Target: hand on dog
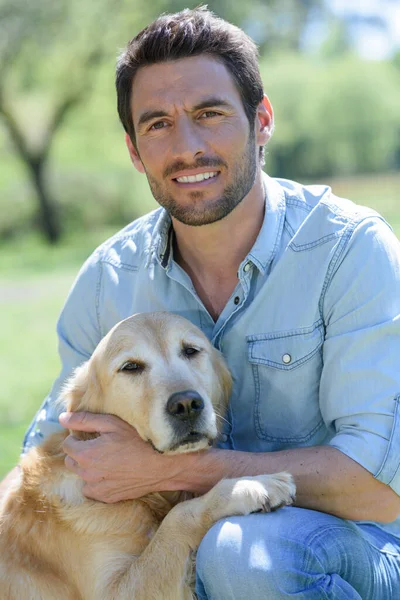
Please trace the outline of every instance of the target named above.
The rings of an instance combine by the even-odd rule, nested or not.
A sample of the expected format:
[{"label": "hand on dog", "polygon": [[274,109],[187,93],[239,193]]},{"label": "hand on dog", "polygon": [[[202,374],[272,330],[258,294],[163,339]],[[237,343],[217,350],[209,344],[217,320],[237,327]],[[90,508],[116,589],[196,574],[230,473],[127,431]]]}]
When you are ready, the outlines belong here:
[{"label": "hand on dog", "polygon": [[63,427],[76,431],[99,433],[98,437],[84,441],[70,435],[64,441],[63,449],[66,454],[65,464],[68,469],[83,478],[86,483],[82,491],[86,497],[106,503],[113,503],[118,501],[138,498],[152,492],[172,490],[172,478],[177,475],[179,460],[176,455],[172,461],[170,456],[159,455],[151,445],[143,441],[134,428],[124,421],[113,415],[96,414],[84,412],[64,413],[60,416],[60,423]]}]

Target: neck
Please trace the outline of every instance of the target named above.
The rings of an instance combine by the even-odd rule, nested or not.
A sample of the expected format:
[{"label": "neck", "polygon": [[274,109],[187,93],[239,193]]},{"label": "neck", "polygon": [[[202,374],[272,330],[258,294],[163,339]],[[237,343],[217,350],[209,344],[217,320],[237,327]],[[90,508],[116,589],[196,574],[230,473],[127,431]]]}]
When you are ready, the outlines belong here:
[{"label": "neck", "polygon": [[262,225],[265,207],[265,194],[262,182],[262,175],[260,171],[251,191],[235,208],[230,214],[217,222],[202,226],[189,226],[172,219],[175,235],[175,249],[176,261],[191,277],[200,278],[204,280],[215,280],[236,278],[239,266],[251,249],[254,244]]}]

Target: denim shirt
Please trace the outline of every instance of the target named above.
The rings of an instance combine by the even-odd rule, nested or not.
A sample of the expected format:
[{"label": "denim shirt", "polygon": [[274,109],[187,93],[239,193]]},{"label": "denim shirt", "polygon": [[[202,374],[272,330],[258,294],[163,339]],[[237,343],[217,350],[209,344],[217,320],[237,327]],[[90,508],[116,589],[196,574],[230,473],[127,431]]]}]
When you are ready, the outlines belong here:
[{"label": "denim shirt", "polygon": [[[189,277],[174,260],[171,222],[166,212],[161,208],[135,221],[98,248],[83,266],[69,295],[58,322],[59,350],[62,361],[62,371],[28,431],[25,440],[25,449],[41,441],[43,437],[58,429],[56,399],[62,384],[76,366],[89,358],[98,343],[117,322],[135,313],[167,310],[182,315],[198,326],[224,355],[233,376],[233,389],[225,428],[219,442],[219,447],[246,451],[269,452],[306,446],[331,445],[347,455],[400,495],[400,244],[388,225],[376,212],[335,196],[328,186],[305,186],[286,180],[273,179],[265,175],[266,206],[264,222],[253,247],[238,269],[238,285],[215,323],[199,298]],[[399,520],[380,527],[400,537]]]}]

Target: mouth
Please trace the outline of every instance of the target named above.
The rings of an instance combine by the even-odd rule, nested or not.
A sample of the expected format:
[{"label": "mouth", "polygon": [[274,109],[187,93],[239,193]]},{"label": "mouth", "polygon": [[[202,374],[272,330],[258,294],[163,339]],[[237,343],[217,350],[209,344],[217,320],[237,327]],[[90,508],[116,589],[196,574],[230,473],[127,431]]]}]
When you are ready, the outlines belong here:
[{"label": "mouth", "polygon": [[174,453],[179,453],[190,452],[198,450],[206,449],[213,444],[213,440],[204,433],[196,431],[190,431],[188,434],[177,442],[168,447],[163,450],[158,449],[152,442],[150,442],[154,449],[161,454],[165,453],[169,454]]},{"label": "mouth", "polygon": [[208,171],[206,171],[195,173],[186,173],[178,174],[176,177],[172,178],[173,183],[179,187],[186,189],[190,189],[207,187],[213,184],[219,180],[220,175],[220,171],[214,170],[212,168]]}]

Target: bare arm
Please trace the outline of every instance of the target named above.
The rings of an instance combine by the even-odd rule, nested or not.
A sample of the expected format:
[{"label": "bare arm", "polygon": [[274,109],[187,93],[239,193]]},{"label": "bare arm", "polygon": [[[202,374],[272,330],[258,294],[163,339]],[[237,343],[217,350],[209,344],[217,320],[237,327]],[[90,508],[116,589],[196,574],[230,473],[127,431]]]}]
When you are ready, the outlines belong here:
[{"label": "bare arm", "polygon": [[178,489],[189,489],[201,493],[213,486],[222,477],[235,477],[287,471],[293,475],[297,486],[296,505],[302,507],[329,513],[345,519],[390,522],[396,519],[400,513],[400,497],[388,486],[376,480],[367,470],[338,450],[328,446],[319,446],[267,453],[250,453],[237,451],[213,450],[204,454],[185,455],[182,459],[182,467],[181,478],[174,481]]},{"label": "bare arm", "polygon": [[223,478],[228,478],[289,471],[294,477],[297,488],[296,506],[327,512],[346,519],[391,522],[400,514],[400,497],[389,487],[379,482],[365,469],[338,450],[328,446],[312,447],[266,453],[253,453],[214,449],[204,452],[169,456],[160,454],[141,439],[133,428],[116,417],[108,415],[95,415],[87,413],[70,413],[62,418],[62,424],[76,430],[101,432],[98,438],[84,442],[69,436],[64,443],[64,448],[68,455],[66,465],[88,482],[83,491],[87,496],[105,502],[114,502],[125,499],[136,498],[154,491],[186,490],[204,494]]},{"label": "bare arm", "polygon": [[0,499],[2,498],[11,483],[17,476],[19,471],[19,467],[14,467],[16,468],[12,469],[0,483]]}]

